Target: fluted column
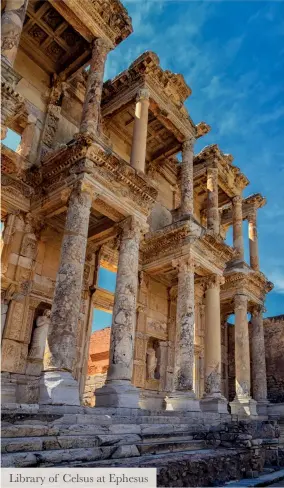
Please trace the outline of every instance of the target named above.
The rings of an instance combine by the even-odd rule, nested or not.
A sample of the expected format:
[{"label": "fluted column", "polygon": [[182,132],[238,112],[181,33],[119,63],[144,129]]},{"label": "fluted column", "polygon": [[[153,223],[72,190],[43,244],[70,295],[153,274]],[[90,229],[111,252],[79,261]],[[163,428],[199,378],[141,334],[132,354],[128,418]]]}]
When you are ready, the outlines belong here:
[{"label": "fluted column", "polygon": [[146,147],[147,143],[148,110],[149,108],[149,90],[145,88],[139,90],[136,100],[135,113],[131,154],[130,162],[131,166],[140,171],[145,172]]},{"label": "fluted column", "polygon": [[103,84],[104,70],[107,55],[110,49],[104,40],[98,37],[93,43],[92,53],[92,57],[89,71],[84,103],[80,128],[80,133],[87,133],[91,136],[95,137],[98,133],[98,130],[101,106],[101,101]]},{"label": "fluted column", "polygon": [[181,177],[181,202],[180,211],[181,217],[188,215],[193,215],[194,209],[194,204],[193,181],[193,165],[194,149],[194,145],[195,139],[192,137],[183,143],[182,152]]},{"label": "fluted column", "polygon": [[205,285],[205,351],[204,355],[205,365],[205,393],[201,403],[202,409],[206,411],[213,411],[221,413],[227,413],[227,404],[226,400],[221,393],[221,328],[220,305],[220,286],[223,282],[223,278],[217,275],[213,275],[206,280]]},{"label": "fluted column", "polygon": [[238,415],[256,415],[256,402],[251,399],[250,392],[251,387],[250,376],[250,358],[249,339],[248,328],[247,311],[248,299],[246,295],[242,294],[236,294],[234,299],[235,303],[235,362],[236,394],[235,398],[231,404],[231,413]]},{"label": "fluted column", "polygon": [[122,231],[120,245],[118,266],[111,332],[110,349],[110,359],[106,385],[95,391],[96,402],[96,406],[113,407],[130,407],[137,408],[139,400],[139,390],[131,385],[131,381],[133,370],[134,347],[136,318],[136,307],[138,280],[139,247],[141,232],[141,224],[132,217],[128,217],[122,224]]},{"label": "fluted column", "polygon": [[248,222],[249,242],[250,260],[250,264],[251,268],[255,270],[259,270],[259,262],[258,245],[257,224],[257,213],[256,209],[255,209],[248,214]]},{"label": "fluted column", "polygon": [[266,372],[265,349],[263,322],[263,306],[259,305],[255,305],[252,309],[251,314],[251,321],[252,331],[251,342],[252,364],[252,375],[253,397],[257,402],[257,409],[259,414],[267,414],[267,383]]},{"label": "fluted column", "polygon": [[51,312],[51,320],[44,359],[44,368],[40,385],[40,403],[79,405],[79,396],[78,385],[72,375],[76,353],[76,338],[80,308],[83,276],[91,203],[94,196],[90,187],[83,182],[79,182],[74,188],[70,196],[67,213],[63,239],[61,247],[61,254],[59,268],[57,274],[54,295]]},{"label": "fluted column", "polygon": [[167,410],[185,410],[200,411],[199,401],[196,399],[193,387],[194,361],[194,324],[195,320],[194,305],[194,260],[193,256],[189,255],[173,262],[173,266],[178,268],[178,284],[177,307],[176,325],[177,329],[176,334],[175,360],[174,377],[174,391],[166,398]]},{"label": "fluted column", "polygon": [[234,247],[237,251],[237,258],[243,261],[244,257],[244,250],[243,231],[243,227],[242,204],[242,195],[237,195],[232,199],[233,205],[233,243]]},{"label": "fluted column", "polygon": [[17,54],[21,33],[22,33],[23,25],[28,4],[28,0],[7,0],[4,12],[1,19],[1,55],[10,66],[13,66]]},{"label": "fluted column", "polygon": [[207,228],[213,231],[213,233],[218,235],[220,228],[219,220],[218,199],[218,170],[217,166],[207,168]]}]

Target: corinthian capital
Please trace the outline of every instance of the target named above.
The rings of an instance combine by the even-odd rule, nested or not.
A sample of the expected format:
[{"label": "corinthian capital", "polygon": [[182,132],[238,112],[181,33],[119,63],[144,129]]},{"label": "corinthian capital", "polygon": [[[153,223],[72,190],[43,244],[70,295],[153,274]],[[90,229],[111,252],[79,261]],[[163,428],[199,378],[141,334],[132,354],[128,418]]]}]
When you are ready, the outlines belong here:
[{"label": "corinthian capital", "polygon": [[194,257],[192,256],[187,256],[189,255],[178,258],[172,261],[172,265],[173,267],[178,269],[178,271],[187,271],[194,272],[195,263],[194,261]]},{"label": "corinthian capital", "polygon": [[211,275],[205,278],[204,279],[204,285],[205,291],[209,289],[213,289],[215,288],[217,289],[225,283],[225,279],[223,276],[215,275]]},{"label": "corinthian capital", "polygon": [[235,195],[232,199],[233,205],[240,204],[242,204],[242,199],[243,201],[242,195]]},{"label": "corinthian capital", "polygon": [[128,239],[139,238],[149,230],[149,225],[144,222],[139,221],[139,220],[132,216],[130,216],[118,224],[122,231],[121,235],[121,239]]},{"label": "corinthian capital", "polygon": [[183,144],[182,148],[183,152],[192,151],[193,151],[194,148],[195,138],[192,134],[187,140],[183,142]]},{"label": "corinthian capital", "polygon": [[138,101],[142,101],[144,100],[149,101],[150,95],[150,94],[149,90],[145,87],[144,88],[140,88],[138,91],[136,99],[137,103]]},{"label": "corinthian capital", "polygon": [[107,53],[111,50],[111,46],[110,45],[105,39],[101,38],[96,38],[93,42],[93,49],[94,49],[104,55],[109,54]]}]

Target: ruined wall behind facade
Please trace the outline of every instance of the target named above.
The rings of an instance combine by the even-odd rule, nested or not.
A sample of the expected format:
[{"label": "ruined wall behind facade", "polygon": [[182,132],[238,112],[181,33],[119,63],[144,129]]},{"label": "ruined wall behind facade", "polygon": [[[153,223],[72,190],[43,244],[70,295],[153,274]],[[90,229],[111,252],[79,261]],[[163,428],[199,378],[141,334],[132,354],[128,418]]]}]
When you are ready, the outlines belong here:
[{"label": "ruined wall behind facade", "polygon": [[284,402],[284,358],[283,354],[284,348],[284,315],[271,317],[264,320],[264,331],[265,341],[266,361],[267,379],[268,395],[268,399],[272,402],[277,403]]}]

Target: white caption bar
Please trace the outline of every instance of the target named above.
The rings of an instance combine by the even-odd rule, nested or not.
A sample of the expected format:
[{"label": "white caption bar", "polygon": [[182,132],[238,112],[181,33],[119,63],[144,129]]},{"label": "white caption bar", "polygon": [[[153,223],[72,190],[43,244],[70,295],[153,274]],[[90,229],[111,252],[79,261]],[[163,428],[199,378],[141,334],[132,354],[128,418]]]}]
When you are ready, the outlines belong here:
[{"label": "white caption bar", "polygon": [[156,488],[156,468],[42,468],[2,468],[1,472],[2,488],[21,488],[24,486],[37,488],[41,487],[68,488],[89,488],[93,487],[114,488],[126,488],[131,487]]}]

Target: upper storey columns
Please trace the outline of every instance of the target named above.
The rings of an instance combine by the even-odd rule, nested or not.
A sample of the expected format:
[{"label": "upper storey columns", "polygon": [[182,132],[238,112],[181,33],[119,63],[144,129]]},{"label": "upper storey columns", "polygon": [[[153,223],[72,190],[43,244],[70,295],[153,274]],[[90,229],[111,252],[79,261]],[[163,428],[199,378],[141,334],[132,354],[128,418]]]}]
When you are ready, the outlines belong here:
[{"label": "upper storey columns", "polygon": [[233,199],[232,204],[233,202],[233,245],[237,252],[237,258],[242,261],[244,260],[244,249],[243,230],[243,226],[242,203],[242,195],[236,195]]},{"label": "upper storey columns", "polygon": [[193,166],[194,146],[195,140],[193,136],[183,143],[182,152],[181,178],[181,202],[180,211],[181,217],[188,215],[193,215],[194,209],[194,204],[193,181]]},{"label": "upper storey columns", "polygon": [[248,213],[248,222],[249,242],[250,260],[250,264],[251,268],[255,270],[259,270],[259,261],[258,246],[257,223],[257,211],[258,210],[254,209]]},{"label": "upper storey columns", "polygon": [[44,363],[44,367],[40,383],[40,398],[39,403],[46,404],[60,404],[79,405],[79,392],[78,385],[72,375],[76,351],[76,338],[80,308],[82,284],[85,258],[90,212],[92,200],[95,196],[89,186],[81,181],[74,188],[70,196],[61,251],[60,261],[56,279],[55,289],[51,312],[51,324],[49,328]]},{"label": "upper storey columns", "polygon": [[81,133],[86,133],[93,137],[97,135],[98,131],[100,116],[103,81],[106,58],[110,48],[106,42],[102,38],[98,38],[93,42],[92,57],[89,72],[83,109],[80,130]]},{"label": "upper storey columns", "polygon": [[1,23],[1,56],[7,61],[10,66],[13,66],[17,53],[19,43],[24,21],[28,3],[28,0],[7,0],[4,12],[2,16]]},{"label": "upper storey columns", "polygon": [[214,234],[218,235],[220,231],[219,213],[218,206],[218,168],[215,162],[212,166],[207,169],[207,228],[211,230]]},{"label": "upper storey columns", "polygon": [[139,89],[136,100],[134,125],[132,145],[130,163],[132,167],[145,173],[146,146],[147,144],[147,130],[148,122],[149,100],[149,91],[147,88]]},{"label": "upper storey columns", "polygon": [[136,308],[138,281],[139,247],[143,229],[143,225],[131,216],[121,223],[122,230],[120,240],[119,256],[116,287],[114,301],[113,316],[111,329],[110,352],[110,360],[106,383],[103,387],[95,391],[96,401],[96,406],[101,407],[127,407],[138,408],[139,398],[139,390],[131,384],[133,369],[136,314]]}]

